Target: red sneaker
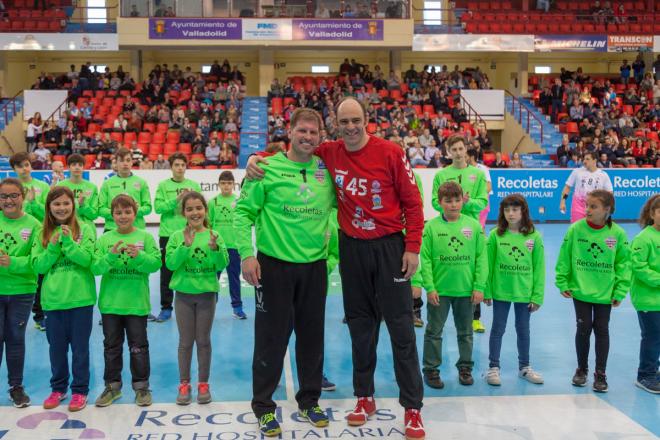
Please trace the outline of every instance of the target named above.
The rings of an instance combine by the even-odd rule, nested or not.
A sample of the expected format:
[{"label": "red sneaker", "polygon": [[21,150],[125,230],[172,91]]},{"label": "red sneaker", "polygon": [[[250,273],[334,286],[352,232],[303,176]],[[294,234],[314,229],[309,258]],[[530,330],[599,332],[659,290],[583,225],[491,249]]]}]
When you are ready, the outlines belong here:
[{"label": "red sneaker", "polygon": [[53,409],[59,406],[61,401],[67,398],[66,393],[56,392],[52,392],[45,400],[43,403],[43,409]]},{"label": "red sneaker", "polygon": [[373,415],[376,411],[376,406],[375,401],[373,397],[358,397],[357,403],[353,411],[347,415],[346,419],[349,426],[360,426],[366,423],[369,417]]},{"label": "red sneaker", "polygon": [[87,396],[82,394],[72,394],[71,400],[68,407],[69,411],[74,412],[79,411],[85,408],[87,403]]},{"label": "red sneaker", "polygon": [[405,421],[405,436],[406,440],[421,440],[425,439],[425,431],[424,429],[420,411],[417,409],[406,409],[405,412],[404,423]]}]

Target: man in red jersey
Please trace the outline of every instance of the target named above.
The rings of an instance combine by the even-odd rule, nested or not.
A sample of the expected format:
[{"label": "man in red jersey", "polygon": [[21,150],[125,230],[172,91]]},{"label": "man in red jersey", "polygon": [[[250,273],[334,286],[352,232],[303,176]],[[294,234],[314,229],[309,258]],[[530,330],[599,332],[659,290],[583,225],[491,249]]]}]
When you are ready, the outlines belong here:
[{"label": "man in red jersey", "polygon": [[[323,143],[313,152],[324,161],[334,180],[338,202],[340,271],[345,312],[352,341],[353,373],[354,394],[358,397],[356,407],[346,418],[351,426],[361,426],[376,412],[374,377],[380,321],[384,317],[392,341],[395,375],[400,391],[399,403],[405,408],[406,439],[424,439],[425,433],[419,411],[422,405],[423,387],[414,333],[410,279],[418,268],[423,222],[423,210],[420,196],[412,170],[403,150],[396,144],[366,134],[366,109],[355,99],[350,97],[342,100],[337,107],[338,127],[342,140]],[[258,178],[264,174],[256,164],[265,159],[254,157],[248,161],[247,177]]]}]

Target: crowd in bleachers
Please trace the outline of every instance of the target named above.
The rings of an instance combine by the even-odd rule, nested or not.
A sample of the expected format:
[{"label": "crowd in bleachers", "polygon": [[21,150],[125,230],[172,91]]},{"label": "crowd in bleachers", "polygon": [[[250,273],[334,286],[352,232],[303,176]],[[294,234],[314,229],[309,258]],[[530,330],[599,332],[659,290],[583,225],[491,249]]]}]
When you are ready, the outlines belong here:
[{"label": "crowd in bleachers", "polygon": [[65,28],[67,20],[67,15],[64,8],[72,5],[71,0],[4,0],[0,2],[0,32],[60,32]]},{"label": "crowd in bleachers", "polygon": [[538,77],[532,81],[538,87],[533,92],[535,101],[552,119],[566,135],[562,144],[557,151],[557,161],[560,166],[579,166],[582,154],[586,151],[598,151],[600,159],[599,165],[603,167],[660,167],[660,151],[658,147],[658,131],[660,127],[660,55],[655,62],[656,78],[639,55],[632,65],[626,59],[620,67],[620,78],[603,78],[586,76],[579,67],[574,73],[563,68],[560,77],[552,79],[552,83],[540,88]]},{"label": "crowd in bleachers", "polygon": [[479,152],[479,158],[490,163],[495,163],[495,154],[492,150],[492,141],[483,124],[473,125],[461,103],[459,94],[461,89],[490,89],[489,77],[477,67],[461,69],[457,64],[451,72],[445,64],[437,72],[434,66],[424,66],[419,72],[413,65],[399,78],[393,70],[387,74],[376,64],[372,71],[369,66],[353,60],[345,59],[339,67],[339,75],[325,76],[290,77],[282,83],[277,79],[273,80],[269,94],[269,134],[270,148],[274,150],[285,148],[288,142],[287,127],[291,116],[297,107],[312,108],[322,114],[325,126],[321,133],[322,140],[332,140],[337,138],[336,104],[344,96],[353,96],[363,103],[367,111],[367,130],[370,134],[393,141],[405,149],[413,166],[420,167],[440,167],[450,161],[443,144],[448,136],[460,132]]},{"label": "crowd in bleachers", "polygon": [[52,160],[64,160],[71,152],[85,155],[87,168],[110,166],[106,158],[122,145],[132,150],[135,167],[149,168],[158,161],[163,162],[171,154],[178,151],[187,154],[193,167],[209,167],[235,166],[238,153],[242,103],[245,91],[243,74],[225,59],[222,64],[215,60],[208,75],[193,72],[189,66],[182,70],[175,63],[171,68],[166,64],[156,65],[143,82],[136,83],[120,65],[114,73],[107,67],[104,72],[97,72],[89,62],[77,70],[72,64],[70,72],[59,75],[42,74],[33,87],[37,89],[66,89],[70,91],[66,108],[58,118],[46,116],[45,120],[38,112],[29,120],[26,135],[28,151],[33,154],[34,169],[48,169]]}]

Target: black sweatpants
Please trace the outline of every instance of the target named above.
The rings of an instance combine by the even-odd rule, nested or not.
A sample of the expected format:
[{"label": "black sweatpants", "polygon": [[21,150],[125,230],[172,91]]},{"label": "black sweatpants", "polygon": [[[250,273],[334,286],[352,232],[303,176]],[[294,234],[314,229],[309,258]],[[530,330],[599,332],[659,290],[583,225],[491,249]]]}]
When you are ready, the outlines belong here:
[{"label": "black sweatpants", "polygon": [[578,363],[578,367],[586,371],[588,370],[588,359],[590,348],[590,343],[591,333],[593,329],[595,339],[596,371],[605,372],[607,364],[610,343],[609,334],[609,322],[612,305],[608,304],[598,304],[580,301],[581,300],[573,299],[576,316],[576,330],[575,343]]},{"label": "black sweatpants", "polygon": [[259,253],[257,258],[261,267],[261,286],[255,290],[256,309],[255,314],[255,340],[252,369],[253,377],[253,391],[252,408],[257,418],[276,409],[272,396],[281,378],[284,359],[292,329],[296,334],[296,361],[299,386],[299,390],[295,396],[300,409],[309,409],[317,405],[321,392],[324,351],[324,326],[327,283],[327,264],[325,259],[310,263],[290,263]]},{"label": "black sweatpants", "polygon": [[125,334],[128,341],[128,346],[130,358],[130,369],[132,377],[132,386],[134,390],[149,389],[150,364],[149,347],[147,336],[147,316],[107,314],[101,314],[104,337],[104,359],[105,363],[104,374],[104,381],[106,385],[117,383],[122,384],[121,375],[123,367],[123,347]]},{"label": "black sweatpants", "polygon": [[162,265],[160,271],[160,283],[161,305],[161,309],[165,310],[166,309],[173,310],[174,291],[169,287],[173,272],[166,267],[165,257],[166,253],[166,248],[169,237],[159,237],[159,242],[161,254]]},{"label": "black sweatpants", "polygon": [[400,390],[399,403],[406,408],[422,408],[423,388],[413,323],[413,306],[411,284],[404,279],[401,271],[402,259],[405,248],[402,234],[395,234],[372,240],[353,239],[340,231],[339,242],[339,256],[345,314],[352,342],[353,376],[354,394],[359,397],[371,396],[375,393],[374,376],[377,359],[376,349],[378,341],[381,318],[383,316],[390,335],[394,360],[395,376]]}]

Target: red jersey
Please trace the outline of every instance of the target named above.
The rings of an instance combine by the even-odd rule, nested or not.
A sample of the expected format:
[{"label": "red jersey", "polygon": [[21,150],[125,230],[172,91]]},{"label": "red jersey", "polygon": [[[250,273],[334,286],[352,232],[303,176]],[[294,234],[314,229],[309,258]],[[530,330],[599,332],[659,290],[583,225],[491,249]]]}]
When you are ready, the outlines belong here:
[{"label": "red jersey", "polygon": [[358,151],[352,152],[347,150],[342,140],[322,143],[314,153],[323,160],[334,180],[337,196],[339,226],[344,233],[357,239],[373,239],[400,232],[406,229],[405,244],[406,251],[419,253],[424,223],[423,208],[421,202],[421,196],[412,169],[403,149],[396,144],[370,135],[368,143]]}]

